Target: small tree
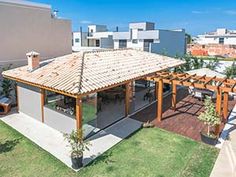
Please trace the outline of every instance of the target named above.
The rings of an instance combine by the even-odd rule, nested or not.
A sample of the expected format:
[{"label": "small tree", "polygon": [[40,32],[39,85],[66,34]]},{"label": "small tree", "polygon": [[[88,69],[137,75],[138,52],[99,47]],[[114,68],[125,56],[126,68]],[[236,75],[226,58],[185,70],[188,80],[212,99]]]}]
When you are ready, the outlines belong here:
[{"label": "small tree", "polygon": [[236,77],[236,65],[235,60],[232,65],[226,68],[224,72],[225,72],[225,74],[227,77],[228,78],[232,79]]},{"label": "small tree", "polygon": [[203,123],[207,125],[207,135],[210,136],[211,136],[210,129],[210,127],[215,126],[220,124],[221,122],[220,116],[216,113],[214,104],[212,102],[210,97],[207,97],[204,102],[205,110],[204,112],[200,114],[198,118],[199,120],[205,122]]},{"label": "small tree", "polygon": [[[7,97],[10,97],[11,93],[14,89],[15,83],[12,81],[8,79],[4,78],[3,78],[1,82],[1,87],[2,89],[1,94]],[[11,69],[12,65],[11,63],[9,66],[2,68],[2,71],[5,71]]]},{"label": "small tree", "polygon": [[82,130],[81,129],[77,131],[74,131],[74,130],[69,134],[64,134],[65,139],[68,141],[71,147],[71,157],[74,158],[78,158],[83,156],[83,152],[86,150],[89,150],[88,145],[89,147],[89,143],[84,141],[83,138],[82,134]]}]

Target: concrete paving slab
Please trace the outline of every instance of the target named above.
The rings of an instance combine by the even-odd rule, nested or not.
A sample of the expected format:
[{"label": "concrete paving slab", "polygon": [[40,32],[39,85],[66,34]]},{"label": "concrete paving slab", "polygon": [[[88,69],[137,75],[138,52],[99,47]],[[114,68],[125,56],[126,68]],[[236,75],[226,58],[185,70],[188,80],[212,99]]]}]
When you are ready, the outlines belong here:
[{"label": "concrete paving slab", "polygon": [[[68,143],[64,140],[63,133],[60,132],[22,113],[13,113],[6,116],[0,118],[4,122],[22,134],[45,150],[54,156],[65,164],[71,168],[72,163],[70,157],[70,147],[68,147]],[[138,121],[129,118],[125,118],[120,121],[109,127],[103,130],[91,137],[89,139],[91,145],[89,151],[84,151],[84,158],[83,162],[85,166],[94,159],[118,143],[140,128],[142,123]]]},{"label": "concrete paving slab", "polygon": [[220,152],[218,156],[212,171],[210,177],[236,177],[236,105],[229,116],[228,121],[225,126],[223,131],[220,136],[219,141],[216,147],[220,148]]}]

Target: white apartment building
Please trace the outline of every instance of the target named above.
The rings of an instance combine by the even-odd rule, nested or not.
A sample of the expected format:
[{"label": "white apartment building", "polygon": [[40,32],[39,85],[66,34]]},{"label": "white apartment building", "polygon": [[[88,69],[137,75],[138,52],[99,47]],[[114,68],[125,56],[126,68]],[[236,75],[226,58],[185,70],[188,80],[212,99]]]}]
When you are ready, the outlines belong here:
[{"label": "white apartment building", "polygon": [[184,29],[178,30],[162,30],[160,29],[156,30],[155,28],[155,24],[150,22],[142,22],[138,23],[130,23],[129,26],[129,31],[125,32],[114,32],[113,34],[114,46],[115,49],[122,48],[132,48],[145,51],[150,51],[148,52],[163,54],[171,56],[177,56],[175,55],[181,56],[185,54],[186,50],[185,31]]},{"label": "white apartment building", "polygon": [[201,45],[216,44],[234,45],[236,45],[236,30],[229,30],[225,28],[219,28],[214,32],[210,32],[203,35],[198,35],[196,39],[195,37],[194,43],[201,44]]},{"label": "white apartment building", "polygon": [[79,31],[81,32],[73,32],[73,44],[72,49],[73,51],[88,50],[94,49],[109,48],[113,48],[113,32],[110,32],[108,31],[106,26],[104,25],[89,25],[88,28],[88,32],[82,32],[82,30]]},{"label": "white apartment building", "polygon": [[40,53],[41,59],[51,58],[71,53],[71,43],[72,39],[71,34],[71,21],[59,18],[54,14],[52,14],[52,9],[50,5],[48,5],[26,1],[12,0],[0,0],[0,40],[1,38],[0,47],[0,65],[12,64],[16,66],[26,64],[26,58],[25,54],[30,51],[34,50]]}]

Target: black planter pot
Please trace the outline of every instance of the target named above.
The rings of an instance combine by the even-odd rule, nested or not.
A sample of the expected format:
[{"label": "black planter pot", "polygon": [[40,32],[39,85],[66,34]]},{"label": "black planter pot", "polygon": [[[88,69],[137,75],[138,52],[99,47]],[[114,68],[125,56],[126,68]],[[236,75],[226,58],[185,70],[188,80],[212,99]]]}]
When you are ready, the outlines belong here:
[{"label": "black planter pot", "polygon": [[74,169],[78,169],[82,167],[83,167],[83,162],[82,164],[83,156],[82,156],[80,157],[74,158],[76,157],[71,157],[72,164],[72,168]]},{"label": "black planter pot", "polygon": [[218,140],[216,137],[210,137],[205,134],[201,132],[200,135],[201,133],[201,138],[202,142],[203,142],[210,145],[216,145],[216,144]]}]

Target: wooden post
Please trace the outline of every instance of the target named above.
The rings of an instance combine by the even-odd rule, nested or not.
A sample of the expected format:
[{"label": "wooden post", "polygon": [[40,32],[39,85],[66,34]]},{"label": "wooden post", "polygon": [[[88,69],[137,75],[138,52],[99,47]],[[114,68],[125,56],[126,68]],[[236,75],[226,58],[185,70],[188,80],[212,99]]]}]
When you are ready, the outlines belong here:
[{"label": "wooden post", "polygon": [[40,89],[41,99],[41,116],[43,117],[41,117],[43,124],[44,122],[44,112],[45,98],[45,90],[44,89]]},{"label": "wooden post", "polygon": [[16,83],[16,102],[17,108],[17,112],[19,112],[19,87]]},{"label": "wooden post", "polygon": [[222,104],[221,106],[222,102],[221,104],[222,100],[222,91],[221,90],[217,90],[216,103],[216,111],[221,117],[221,113],[222,109],[221,110]]},{"label": "wooden post", "polygon": [[[216,102],[216,111],[221,118],[221,108],[222,96],[222,92],[219,88],[217,91]],[[215,135],[217,135],[218,136],[220,132],[220,125],[216,125],[215,128]]]},{"label": "wooden post", "polygon": [[177,87],[174,81],[173,80],[172,89],[172,109],[175,110],[176,110],[176,103],[177,91]]},{"label": "wooden post", "polygon": [[160,122],[161,122],[162,116],[162,112],[163,108],[162,110],[163,98],[163,81],[161,78],[158,82],[158,87],[157,102],[157,121]]},{"label": "wooden post", "polygon": [[227,120],[228,116],[228,105],[229,93],[228,92],[224,92],[223,108],[223,114],[224,120]]},{"label": "wooden post", "polygon": [[76,118],[77,130],[82,129],[82,100],[80,98],[76,98]]},{"label": "wooden post", "polygon": [[125,86],[125,116],[127,117],[129,114],[130,108],[130,104],[131,90],[131,84],[133,83],[128,82],[130,83],[126,83]]}]

